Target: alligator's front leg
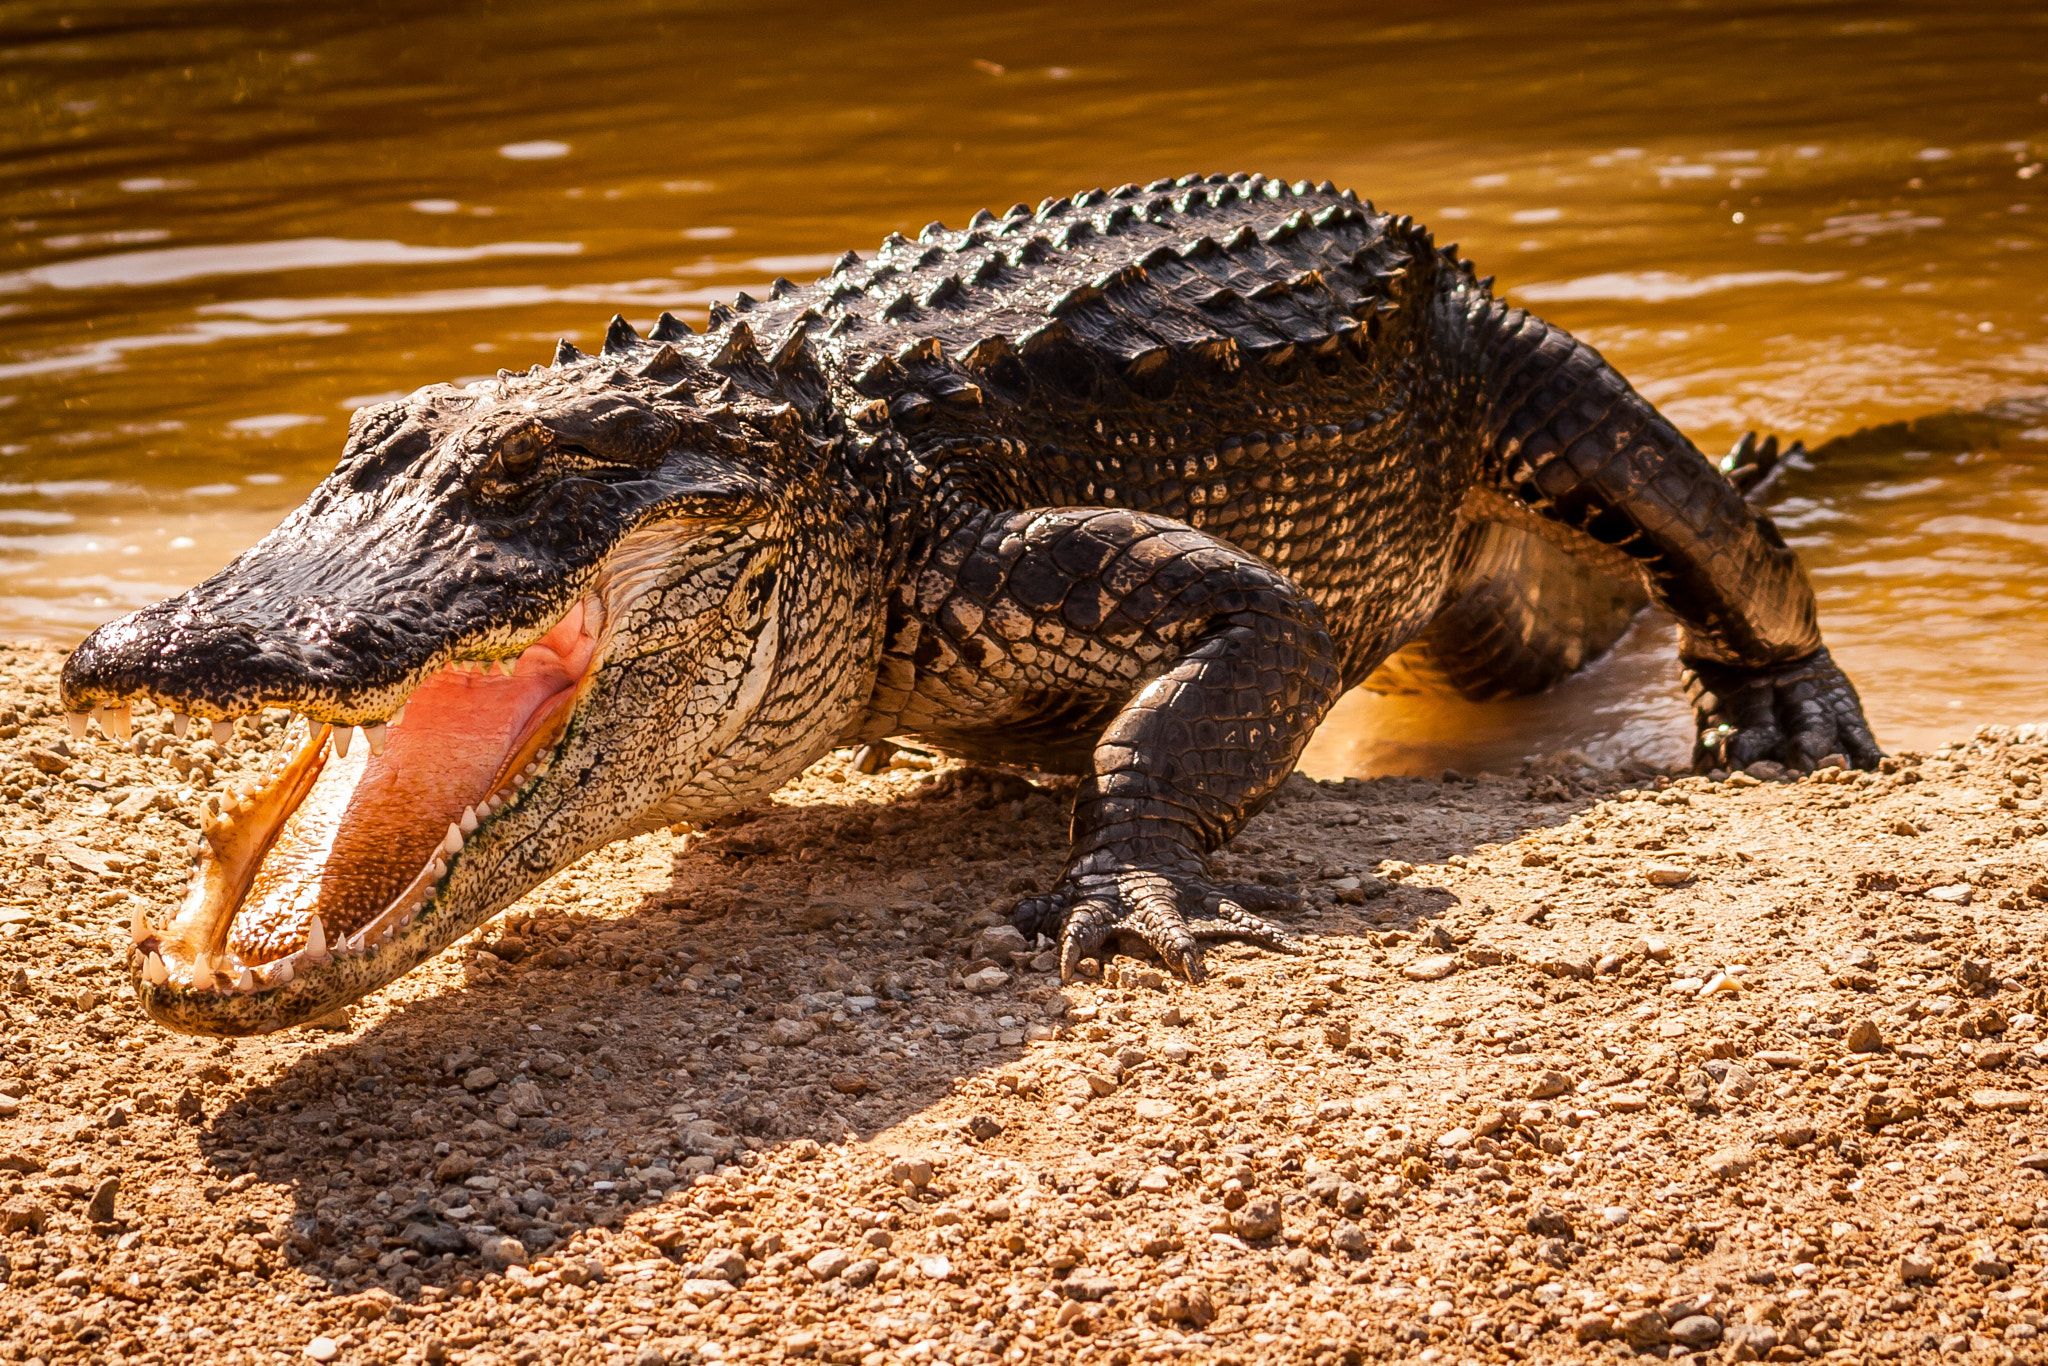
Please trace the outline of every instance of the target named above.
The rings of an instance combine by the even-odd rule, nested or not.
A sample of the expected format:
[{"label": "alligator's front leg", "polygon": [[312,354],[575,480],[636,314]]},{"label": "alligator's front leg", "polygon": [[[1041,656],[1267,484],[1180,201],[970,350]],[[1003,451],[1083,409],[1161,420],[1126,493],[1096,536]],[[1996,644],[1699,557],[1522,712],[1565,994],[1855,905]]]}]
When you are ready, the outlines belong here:
[{"label": "alligator's front leg", "polygon": [[891,643],[899,697],[890,709],[899,727],[967,752],[1029,761],[1031,738],[1078,727],[1095,737],[1074,810],[1072,853],[1058,886],[1017,906],[1016,923],[1027,932],[1058,932],[1064,975],[1115,935],[1136,937],[1190,979],[1201,975],[1201,940],[1236,936],[1290,948],[1292,939],[1254,914],[1291,899],[1267,890],[1213,884],[1203,861],[1259,809],[1286,776],[1341,688],[1335,650],[1316,605],[1279,570],[1181,523],[1120,510],[1053,509],[980,514],[958,526],[906,582],[903,623]]}]

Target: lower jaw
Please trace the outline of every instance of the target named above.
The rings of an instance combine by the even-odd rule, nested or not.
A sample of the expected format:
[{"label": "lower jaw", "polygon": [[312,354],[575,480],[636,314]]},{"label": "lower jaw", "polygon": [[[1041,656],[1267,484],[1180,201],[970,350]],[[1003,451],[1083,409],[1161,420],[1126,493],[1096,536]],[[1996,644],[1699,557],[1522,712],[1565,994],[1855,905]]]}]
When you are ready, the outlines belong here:
[{"label": "lower jaw", "polygon": [[[152,928],[138,909],[132,929],[134,985],[146,1013],[170,1029],[201,1035],[244,1035],[268,1032],[319,1018],[394,980],[449,945],[498,908],[473,901],[459,886],[464,850],[474,859],[493,832],[487,823],[465,835],[456,826],[399,892],[352,932],[329,931],[316,917],[298,949],[259,961],[246,961],[224,947],[255,869],[203,860],[183,912],[162,933]],[[487,798],[491,820],[517,802],[526,789],[546,774],[584,686],[576,686],[542,709],[508,754]],[[293,758],[265,788],[236,800],[242,808],[259,808],[267,800],[292,797],[294,785],[310,790],[328,744],[327,727],[313,727]],[[259,849],[238,851],[258,865],[290,815],[284,815]],[[233,828],[230,816],[208,822],[207,838]],[[235,909],[217,910],[223,899]]]}]

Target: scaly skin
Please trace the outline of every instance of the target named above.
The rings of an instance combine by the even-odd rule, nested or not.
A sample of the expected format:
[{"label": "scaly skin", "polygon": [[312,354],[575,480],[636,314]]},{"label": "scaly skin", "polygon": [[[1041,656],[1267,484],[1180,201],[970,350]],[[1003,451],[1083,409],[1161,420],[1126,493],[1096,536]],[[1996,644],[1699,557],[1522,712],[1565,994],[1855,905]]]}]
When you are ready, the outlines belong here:
[{"label": "scaly skin", "polygon": [[[1645,599],[1677,614],[1696,688],[1704,760],[1877,758],[1852,688],[1825,655],[1804,574],[1764,517],[1588,347],[1502,303],[1426,231],[1324,186],[1217,175],[1090,192],[850,254],[820,282],[717,308],[702,338],[666,316],[646,340],[615,319],[602,357],[561,349],[555,366],[460,389],[440,385],[359,414],[341,465],[290,521],[205,585],[95,632],[66,665],[64,703],[74,711],[141,698],[206,718],[286,705],[324,723],[372,724],[455,659],[510,659],[586,600],[607,633],[559,748],[527,789],[473,832],[416,918],[341,974],[309,960],[283,988],[143,981],[147,1009],[194,1032],[251,1032],[322,1014],[437,950],[591,847],[662,823],[710,818],[753,803],[832,745],[905,735],[972,758],[1081,772],[1071,859],[1059,883],[1016,908],[1021,927],[1060,933],[1065,966],[1128,934],[1192,977],[1205,938],[1293,942],[1257,915],[1284,897],[1208,881],[1203,862],[1270,798],[1333,701],[1412,643],[1429,658],[1403,676],[1478,694],[1541,688],[1605,649]],[[188,928],[137,935],[150,954],[204,937]]]}]

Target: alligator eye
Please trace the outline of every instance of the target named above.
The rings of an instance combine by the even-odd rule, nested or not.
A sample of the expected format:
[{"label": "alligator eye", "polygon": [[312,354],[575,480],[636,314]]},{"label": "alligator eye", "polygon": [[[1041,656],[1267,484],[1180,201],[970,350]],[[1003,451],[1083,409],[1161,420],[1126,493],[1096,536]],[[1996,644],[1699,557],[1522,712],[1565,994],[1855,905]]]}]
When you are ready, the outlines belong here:
[{"label": "alligator eye", "polygon": [[542,445],[539,435],[529,429],[511,434],[499,445],[498,462],[500,469],[507,478],[523,479],[532,475],[539,467]]}]

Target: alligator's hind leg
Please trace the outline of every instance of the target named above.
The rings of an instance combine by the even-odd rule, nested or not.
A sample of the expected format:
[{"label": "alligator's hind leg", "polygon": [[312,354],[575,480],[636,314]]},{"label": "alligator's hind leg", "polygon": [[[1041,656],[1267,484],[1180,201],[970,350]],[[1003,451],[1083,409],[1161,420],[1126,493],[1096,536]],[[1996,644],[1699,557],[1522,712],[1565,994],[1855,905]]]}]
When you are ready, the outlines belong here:
[{"label": "alligator's hind leg", "polygon": [[1422,635],[1383,665],[1362,685],[1373,691],[1454,694],[1472,702],[1543,692],[1607,652],[1649,600],[1638,573],[1603,546],[1605,561],[1574,554],[1531,530],[1491,520],[1470,528],[1453,595]]},{"label": "alligator's hind leg", "polygon": [[1741,766],[1767,757],[1805,769],[1838,752],[1860,767],[1873,767],[1880,755],[1853,687],[1823,646],[1812,591],[1800,566],[1767,517],[1750,509],[1739,490],[1590,347],[1524,312],[1486,301],[1475,315],[1495,486],[1541,515],[1623,552],[1640,564],[1650,593],[1678,618],[1698,723],[1695,764]]}]

